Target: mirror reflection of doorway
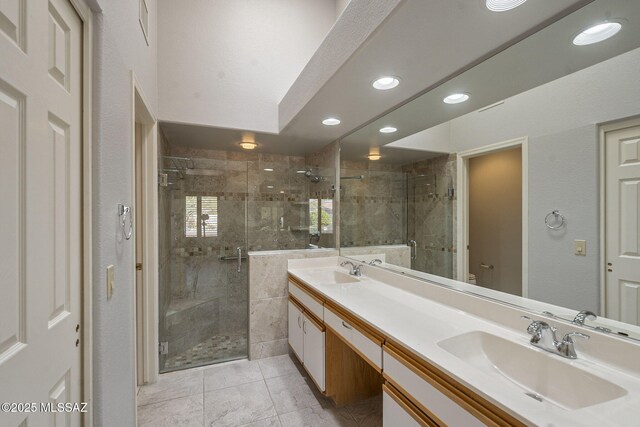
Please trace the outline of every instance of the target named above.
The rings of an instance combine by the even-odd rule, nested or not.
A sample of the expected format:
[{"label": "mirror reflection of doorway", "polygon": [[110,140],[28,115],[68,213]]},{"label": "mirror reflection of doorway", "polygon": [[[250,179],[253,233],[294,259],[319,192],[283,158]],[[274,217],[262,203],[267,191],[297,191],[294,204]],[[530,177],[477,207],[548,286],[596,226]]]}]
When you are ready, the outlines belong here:
[{"label": "mirror reflection of doorway", "polygon": [[469,281],[483,287],[516,295],[522,297],[522,148],[518,147],[470,158],[468,163],[469,189],[468,207],[469,213]]}]

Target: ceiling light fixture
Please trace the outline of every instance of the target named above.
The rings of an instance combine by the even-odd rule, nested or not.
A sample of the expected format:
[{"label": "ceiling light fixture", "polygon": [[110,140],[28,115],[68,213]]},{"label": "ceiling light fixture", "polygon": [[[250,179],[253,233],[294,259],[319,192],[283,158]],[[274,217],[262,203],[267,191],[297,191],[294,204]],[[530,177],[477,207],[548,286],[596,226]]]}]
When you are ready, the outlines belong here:
[{"label": "ceiling light fixture", "polygon": [[387,90],[392,89],[398,86],[400,82],[399,78],[392,76],[383,76],[374,81],[372,85],[375,89],[382,90]]},{"label": "ceiling light fixture", "polygon": [[248,150],[252,150],[256,148],[258,146],[255,142],[255,134],[251,132],[243,132],[242,135],[240,145],[243,149]]},{"label": "ceiling light fixture", "polygon": [[377,154],[370,154],[369,156],[368,154],[368,159],[372,161],[376,161],[381,159],[381,155]]},{"label": "ceiling light fixture", "polygon": [[342,122],[340,120],[336,118],[330,117],[331,118],[324,119],[322,122],[322,124],[329,126],[333,126],[338,125]]},{"label": "ceiling light fixture", "polygon": [[385,134],[393,133],[397,131],[397,128],[390,126],[385,126],[378,131]]},{"label": "ceiling light fixture", "polygon": [[618,22],[607,22],[603,23],[600,23],[582,31],[574,37],[573,44],[579,46],[589,45],[601,42],[614,36],[622,29],[622,25]]},{"label": "ceiling light fixture", "polygon": [[299,174],[303,174],[307,172],[306,170],[298,170],[297,173]]},{"label": "ceiling light fixture", "polygon": [[269,189],[273,189],[275,187],[273,185],[269,185],[265,188]]},{"label": "ceiling light fixture", "polygon": [[527,1],[525,0],[486,0],[486,7],[490,10],[494,12],[502,12],[510,10],[515,8],[521,5]]},{"label": "ceiling light fixture", "polygon": [[465,93],[456,93],[448,96],[443,99],[443,103],[444,102],[448,104],[456,104],[464,102],[468,100],[469,99],[469,95]]},{"label": "ceiling light fixture", "polygon": [[272,172],[275,170],[271,168],[264,168],[263,170],[267,172]]}]

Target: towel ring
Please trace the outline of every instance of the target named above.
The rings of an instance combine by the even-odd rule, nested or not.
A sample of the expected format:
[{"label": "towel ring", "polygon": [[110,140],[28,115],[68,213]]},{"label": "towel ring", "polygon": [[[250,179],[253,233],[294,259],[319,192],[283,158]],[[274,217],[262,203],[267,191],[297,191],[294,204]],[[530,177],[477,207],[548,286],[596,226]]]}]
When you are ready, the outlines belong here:
[{"label": "towel ring", "polygon": [[[132,236],[133,222],[131,214],[132,210],[131,207],[126,206],[122,204],[118,204],[118,214],[120,218],[120,223],[122,230],[123,235],[126,240],[130,240]],[[126,226],[126,221],[128,215],[129,219],[129,229],[127,233]]]},{"label": "towel ring", "polygon": [[[545,224],[549,229],[554,230],[558,230],[564,227],[565,223],[565,218],[558,210],[554,210],[545,216]],[[551,216],[555,217],[555,221],[556,225],[551,225],[549,221],[550,217],[553,217]]]}]

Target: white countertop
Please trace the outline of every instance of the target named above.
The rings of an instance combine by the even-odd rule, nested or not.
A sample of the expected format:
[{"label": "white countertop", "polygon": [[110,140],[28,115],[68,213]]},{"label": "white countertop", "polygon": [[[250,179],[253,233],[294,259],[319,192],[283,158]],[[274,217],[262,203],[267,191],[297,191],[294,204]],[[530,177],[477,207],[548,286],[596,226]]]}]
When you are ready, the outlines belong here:
[{"label": "white countertop", "polygon": [[[357,283],[341,284],[326,284],[314,283],[309,271],[319,269],[349,271],[338,266],[339,258],[327,258],[290,261],[289,272],[326,297],[415,352],[429,362],[494,404],[526,423],[545,426],[640,426],[640,377],[634,373],[617,367],[607,366],[580,354],[580,346],[576,345],[578,356],[576,360],[563,359],[558,356],[550,355],[614,383],[628,391],[627,395],[610,401],[580,409],[568,410],[546,401],[539,402],[525,395],[522,388],[516,385],[496,382],[495,378],[462,361],[436,344],[442,340],[473,331],[483,331],[529,347],[534,351],[544,351],[530,346],[525,322],[519,335],[510,329],[458,309],[451,305],[442,304],[374,278],[376,269],[364,268],[371,273],[371,277],[364,274]],[[413,280],[399,275],[395,280]],[[452,295],[453,302],[457,295]]]}]

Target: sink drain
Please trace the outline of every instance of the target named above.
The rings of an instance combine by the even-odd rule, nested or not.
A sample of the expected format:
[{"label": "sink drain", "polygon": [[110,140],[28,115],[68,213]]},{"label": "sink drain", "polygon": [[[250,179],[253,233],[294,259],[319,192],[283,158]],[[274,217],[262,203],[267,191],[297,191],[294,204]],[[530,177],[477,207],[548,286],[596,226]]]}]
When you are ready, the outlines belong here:
[{"label": "sink drain", "polygon": [[544,399],[540,396],[534,393],[530,392],[526,392],[525,394],[530,397],[540,402],[544,401],[542,400]]}]

